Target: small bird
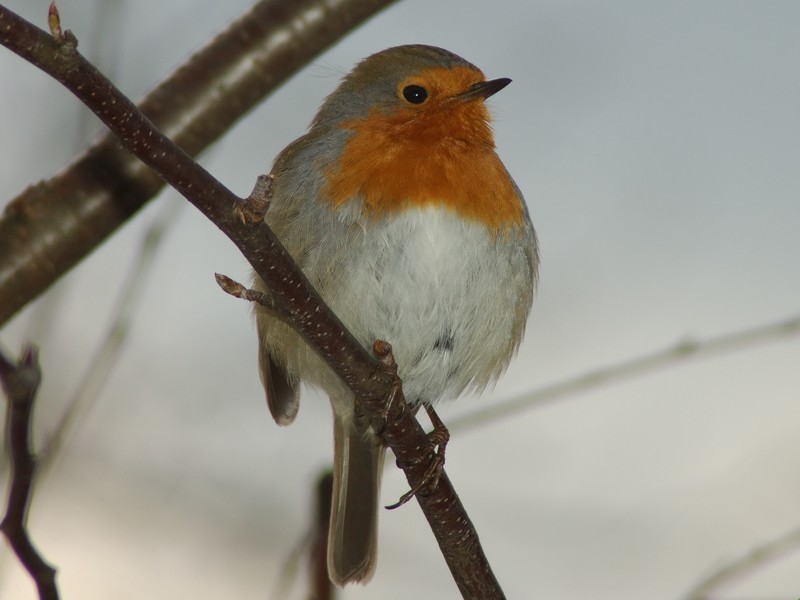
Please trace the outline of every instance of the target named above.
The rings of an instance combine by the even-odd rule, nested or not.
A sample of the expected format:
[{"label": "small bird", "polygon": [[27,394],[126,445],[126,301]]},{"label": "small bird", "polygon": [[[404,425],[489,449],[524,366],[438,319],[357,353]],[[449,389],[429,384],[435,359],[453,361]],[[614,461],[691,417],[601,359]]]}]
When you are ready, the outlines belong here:
[{"label": "small bird", "polygon": [[[486,80],[479,68],[445,49],[422,45],[406,45],[383,50],[361,61],[322,104],[307,133],[282,151],[273,165],[272,201],[264,218],[326,303],[367,349],[378,339],[391,343],[406,399],[413,407],[485,388],[501,375],[521,342],[536,283],[538,260],[536,235],[521,193],[497,155],[485,100],[509,84],[509,79]],[[259,344],[259,366],[270,412],[279,425],[289,425],[297,415],[301,381],[322,389],[331,398],[334,426],[334,483],[328,547],[328,569],[331,580],[339,585],[368,581],[375,569],[379,491],[384,452],[380,439],[354,415],[354,395],[294,330],[255,304]],[[265,284],[255,275],[253,286],[268,294]]]}]

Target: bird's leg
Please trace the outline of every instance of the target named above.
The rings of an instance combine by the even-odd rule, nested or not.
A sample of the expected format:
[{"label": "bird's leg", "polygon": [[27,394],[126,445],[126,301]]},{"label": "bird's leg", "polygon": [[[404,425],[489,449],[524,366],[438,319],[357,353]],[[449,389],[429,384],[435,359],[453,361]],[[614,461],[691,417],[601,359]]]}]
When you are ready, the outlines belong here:
[{"label": "bird's leg", "polygon": [[[415,460],[405,460],[408,465],[420,464],[424,461],[430,461],[419,481],[394,504],[386,507],[391,510],[399,507],[406,503],[416,495],[435,488],[442,473],[445,461],[445,449],[450,437],[449,432],[429,402],[422,401],[434,429],[427,435],[431,452]],[[391,344],[381,340],[376,340],[373,344],[373,352],[380,362],[383,368],[393,375],[393,379],[379,416],[377,426],[373,422],[373,428],[376,434],[380,436],[390,418],[398,419],[404,412],[407,404],[402,393],[401,381],[397,375],[397,366],[392,353]],[[356,399],[355,406],[356,416],[363,415],[360,399]],[[414,411],[419,408],[415,406]]]},{"label": "bird's leg", "polygon": [[438,464],[436,477],[437,481],[445,462],[445,451],[450,438],[450,433],[432,406],[429,402],[424,402],[423,404],[431,422],[433,429],[428,435],[429,442],[436,448],[436,459],[434,463]]},{"label": "bird's leg", "polygon": [[434,429],[428,435],[428,440],[432,447],[433,455],[431,461],[419,482],[407,492],[395,503],[386,507],[390,510],[396,509],[406,503],[419,493],[425,493],[425,489],[432,490],[437,486],[445,463],[445,450],[450,438],[448,430],[429,402],[424,400],[423,404]]}]

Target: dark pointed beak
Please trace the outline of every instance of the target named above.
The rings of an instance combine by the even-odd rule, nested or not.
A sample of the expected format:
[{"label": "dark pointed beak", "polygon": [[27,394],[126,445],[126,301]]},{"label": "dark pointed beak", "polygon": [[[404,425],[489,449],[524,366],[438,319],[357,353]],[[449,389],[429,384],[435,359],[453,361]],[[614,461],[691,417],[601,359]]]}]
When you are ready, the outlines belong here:
[{"label": "dark pointed beak", "polygon": [[479,82],[471,86],[464,92],[455,97],[462,100],[484,99],[488,98],[506,87],[512,80],[508,78],[501,78],[492,80]]}]

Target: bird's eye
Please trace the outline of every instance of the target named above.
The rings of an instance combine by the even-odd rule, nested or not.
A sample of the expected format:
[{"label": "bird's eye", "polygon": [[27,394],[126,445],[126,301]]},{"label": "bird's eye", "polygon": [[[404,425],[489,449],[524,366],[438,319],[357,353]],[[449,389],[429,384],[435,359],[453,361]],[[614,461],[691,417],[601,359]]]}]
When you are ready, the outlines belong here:
[{"label": "bird's eye", "polygon": [[428,96],[428,91],[423,87],[419,85],[412,85],[414,84],[403,87],[402,94],[406,101],[412,104],[420,104],[424,103]]}]

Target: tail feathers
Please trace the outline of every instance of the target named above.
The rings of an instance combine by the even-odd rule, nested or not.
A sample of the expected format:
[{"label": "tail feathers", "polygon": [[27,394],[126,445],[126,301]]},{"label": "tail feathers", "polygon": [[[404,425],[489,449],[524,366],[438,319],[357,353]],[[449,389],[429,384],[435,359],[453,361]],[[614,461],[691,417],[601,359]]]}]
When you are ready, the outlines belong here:
[{"label": "tail feathers", "polygon": [[328,547],[328,569],[331,580],[339,586],[356,582],[366,583],[371,577],[376,566],[378,509],[380,484],[385,448],[375,437],[359,430],[350,416],[343,418],[334,413],[334,475],[332,505]]},{"label": "tail feathers", "polygon": [[277,363],[271,356],[265,345],[259,340],[259,372],[266,396],[268,406],[271,414],[278,425],[285,426],[293,423],[299,408],[299,385],[289,377],[282,366]]}]

